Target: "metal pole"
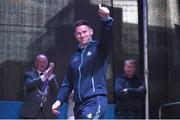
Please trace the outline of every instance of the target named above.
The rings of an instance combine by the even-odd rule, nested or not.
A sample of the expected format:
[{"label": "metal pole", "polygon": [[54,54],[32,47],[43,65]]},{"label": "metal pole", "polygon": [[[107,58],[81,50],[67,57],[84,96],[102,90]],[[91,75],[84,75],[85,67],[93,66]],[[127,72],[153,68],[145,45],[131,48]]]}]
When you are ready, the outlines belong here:
[{"label": "metal pole", "polygon": [[148,72],[149,74],[148,67],[148,51],[147,44],[148,46],[147,35],[148,23],[147,8],[147,0],[143,0],[143,5],[142,3],[143,7],[143,39],[144,43],[143,41],[144,45],[143,43],[144,51],[144,75],[146,90],[145,105],[145,115],[146,119],[149,119],[149,96],[148,92],[149,94],[148,81]]}]

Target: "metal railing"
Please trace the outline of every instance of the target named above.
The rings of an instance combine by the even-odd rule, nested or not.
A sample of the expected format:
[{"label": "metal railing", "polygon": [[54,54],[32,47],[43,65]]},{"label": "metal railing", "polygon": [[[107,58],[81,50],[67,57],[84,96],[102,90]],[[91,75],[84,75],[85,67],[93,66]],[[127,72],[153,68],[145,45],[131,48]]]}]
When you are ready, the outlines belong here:
[{"label": "metal railing", "polygon": [[167,107],[175,105],[179,105],[180,103],[180,101],[176,102],[172,102],[163,104],[159,107],[159,119],[162,119],[162,109],[165,107]]}]

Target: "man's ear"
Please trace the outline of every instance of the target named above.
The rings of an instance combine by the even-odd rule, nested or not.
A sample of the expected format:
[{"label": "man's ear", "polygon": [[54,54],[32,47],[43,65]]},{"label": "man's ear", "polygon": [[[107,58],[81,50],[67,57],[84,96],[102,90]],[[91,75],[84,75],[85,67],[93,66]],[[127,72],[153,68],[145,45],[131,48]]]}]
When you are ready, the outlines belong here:
[{"label": "man's ear", "polygon": [[93,35],[93,29],[90,29],[90,34]]}]

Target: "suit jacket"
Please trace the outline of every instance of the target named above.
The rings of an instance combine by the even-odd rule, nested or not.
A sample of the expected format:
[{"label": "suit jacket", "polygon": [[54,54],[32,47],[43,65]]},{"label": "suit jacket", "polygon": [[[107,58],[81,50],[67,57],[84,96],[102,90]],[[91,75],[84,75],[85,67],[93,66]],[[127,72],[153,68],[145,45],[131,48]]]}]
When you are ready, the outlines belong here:
[{"label": "suit jacket", "polygon": [[[37,115],[41,107],[40,107],[42,99],[42,97],[39,91],[40,85],[41,87],[43,83],[38,72],[34,69],[30,71],[26,71],[24,74],[24,82],[26,90],[26,95],[24,103],[22,108],[21,117],[26,118],[35,118]],[[54,76],[50,82],[49,80],[49,90],[46,101],[44,103],[43,101],[43,106],[42,108],[46,118],[53,119],[53,118],[57,118],[57,116],[53,114],[51,109],[54,102],[55,102],[58,91],[58,83],[57,83],[55,75]]]}]

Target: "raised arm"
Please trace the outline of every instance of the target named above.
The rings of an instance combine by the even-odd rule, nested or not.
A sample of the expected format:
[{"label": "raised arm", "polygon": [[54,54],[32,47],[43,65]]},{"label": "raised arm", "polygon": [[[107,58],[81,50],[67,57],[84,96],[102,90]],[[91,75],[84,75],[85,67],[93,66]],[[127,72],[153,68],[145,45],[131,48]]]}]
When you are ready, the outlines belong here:
[{"label": "raised arm", "polygon": [[101,38],[99,46],[99,50],[102,56],[103,55],[105,58],[103,59],[107,59],[106,58],[107,57],[109,52],[112,45],[112,26],[113,20],[111,16],[110,18],[110,12],[108,8],[106,7],[101,6],[101,4],[99,4],[98,12],[101,20]]}]

